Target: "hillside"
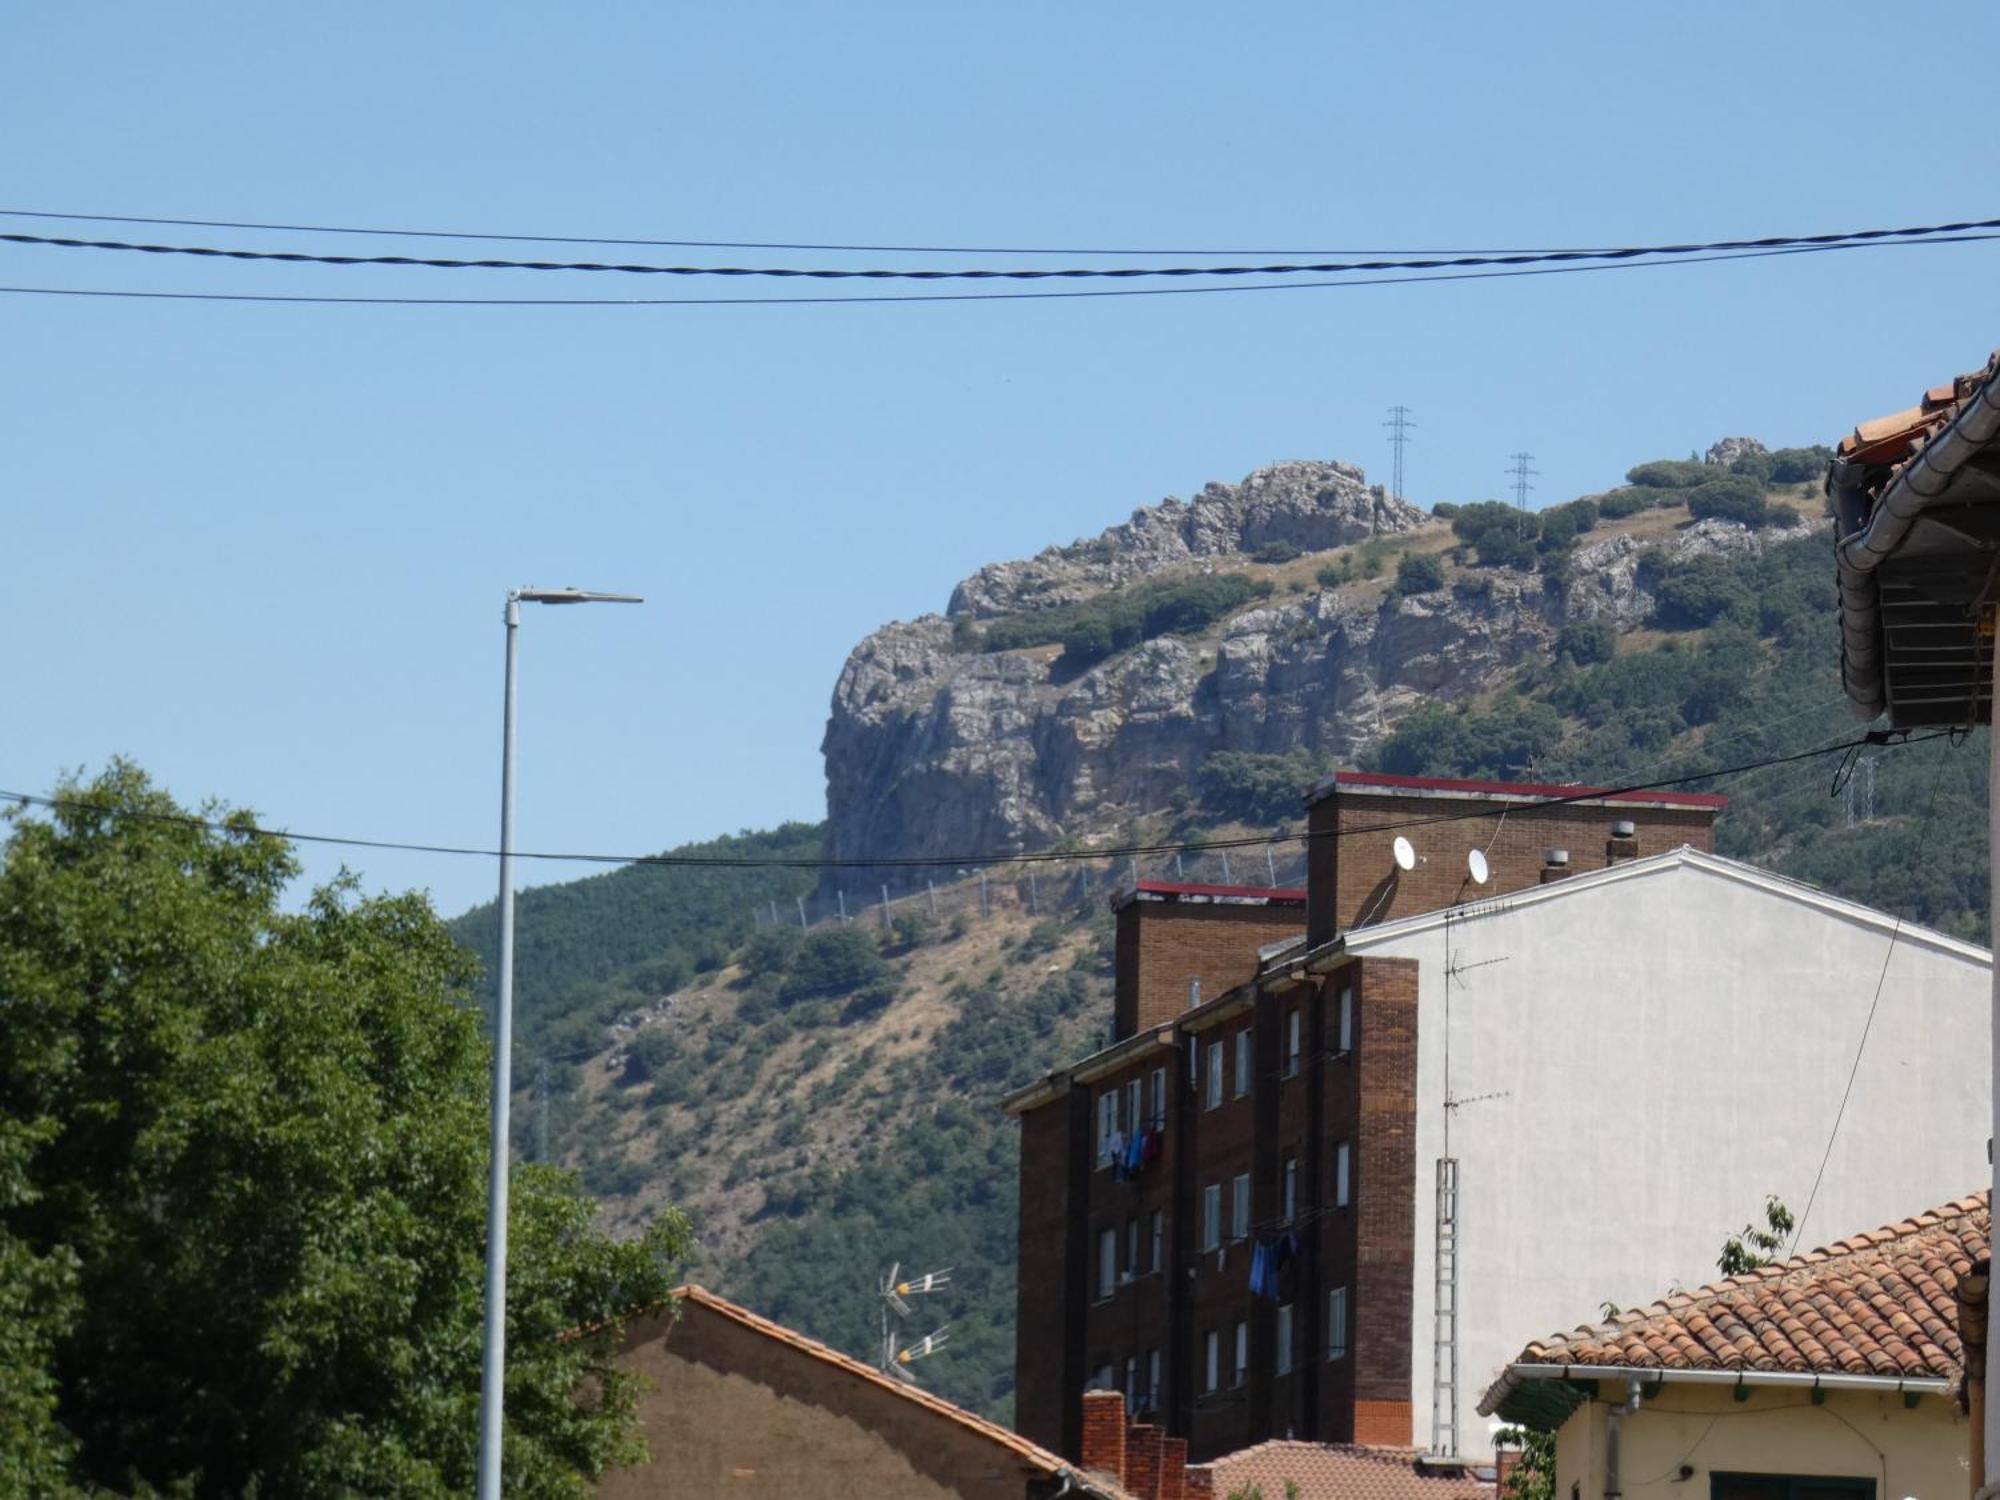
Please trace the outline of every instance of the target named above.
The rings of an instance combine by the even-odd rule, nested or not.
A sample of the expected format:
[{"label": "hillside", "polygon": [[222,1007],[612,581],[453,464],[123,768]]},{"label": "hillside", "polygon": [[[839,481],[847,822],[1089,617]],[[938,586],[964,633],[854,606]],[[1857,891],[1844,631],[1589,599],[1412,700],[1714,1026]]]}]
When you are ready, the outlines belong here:
[{"label": "hillside", "polygon": [[[983,571],[957,590],[953,618],[926,621],[923,659],[889,660],[897,626],[864,643],[843,675],[828,736],[830,782],[840,739],[904,810],[877,824],[891,851],[935,836],[912,822],[916,807],[967,842],[924,846],[938,855],[1029,840],[1084,850],[1136,834],[1182,838],[1297,827],[1300,788],[1337,762],[1397,771],[1611,782],[1711,773],[1853,736],[1837,684],[1829,543],[1806,457],[1739,447],[1723,462],[1642,464],[1622,489],[1530,515],[1490,504],[1401,515],[1358,484],[1229,487],[1234,528],[1192,529],[1184,506],[1133,555],[1094,542]],[[768,1313],[865,1356],[877,1338],[875,1282],[888,1265],[955,1267],[952,1291],[923,1312],[955,1323],[951,1347],[923,1367],[926,1384],[1003,1416],[1010,1404],[1016,1142],[994,1105],[1004,1090],[1102,1042],[1109,1024],[1109,883],[1130,870],[1099,861],[975,880],[949,864],[897,891],[884,921],[878,876],[641,867],[527,893],[521,904],[519,1144],[581,1166],[620,1224],[669,1199],[693,1213],[704,1243],[700,1277]],[[1717,830],[1721,849],[1965,936],[1985,936],[1984,753],[1942,741],[1873,753],[1844,797],[1829,797],[1834,763],[1815,759],[1704,781],[1735,799]],[[839,823],[720,840],[705,851],[751,854],[876,850]],[[1336,489],[1341,517],[1301,542],[1258,533]],[[491,945],[490,907],[459,921],[466,940]],[[1186,857],[1188,876],[1223,878],[1222,855]]]}]

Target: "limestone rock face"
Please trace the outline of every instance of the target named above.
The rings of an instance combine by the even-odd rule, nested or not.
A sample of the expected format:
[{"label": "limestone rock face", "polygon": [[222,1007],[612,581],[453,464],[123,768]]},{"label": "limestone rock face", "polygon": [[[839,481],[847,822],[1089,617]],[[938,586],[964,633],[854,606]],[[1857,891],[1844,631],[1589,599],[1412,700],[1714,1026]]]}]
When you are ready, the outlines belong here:
[{"label": "limestone rock face", "polygon": [[1196,571],[1281,539],[1309,551],[1444,526],[1419,509],[1390,501],[1349,464],[1299,462],[1259,470],[1237,485],[1208,484],[1191,503],[1168,499],[1093,539],[981,569],[954,590],[949,612],[885,626],[855,647],[837,681],[824,743],[832,853],[846,858],[1021,851],[1073,837],[1114,834],[1123,819],[1159,809],[1210,753],[1227,748],[1279,753],[1304,748],[1347,760],[1424,701],[1458,702],[1490,690],[1519,663],[1544,655],[1567,620],[1600,618],[1626,630],[1650,615],[1659,562],[1758,550],[1762,536],[1734,523],[1708,519],[1646,544],[1621,533],[1585,537],[1575,550],[1568,584],[1552,591],[1538,573],[1482,568],[1457,588],[1397,597],[1382,580],[1273,598],[1197,637],[1165,636],[1117,653],[1073,676],[1058,669],[1056,646],[987,653],[957,647],[953,625],[1070,602],[1167,570]]},{"label": "limestone rock face", "polygon": [[1763,455],[1769,451],[1762,442],[1752,437],[1736,436],[1722,438],[1709,448],[1705,456],[1705,462],[1726,469],[1739,458],[1749,455]]}]

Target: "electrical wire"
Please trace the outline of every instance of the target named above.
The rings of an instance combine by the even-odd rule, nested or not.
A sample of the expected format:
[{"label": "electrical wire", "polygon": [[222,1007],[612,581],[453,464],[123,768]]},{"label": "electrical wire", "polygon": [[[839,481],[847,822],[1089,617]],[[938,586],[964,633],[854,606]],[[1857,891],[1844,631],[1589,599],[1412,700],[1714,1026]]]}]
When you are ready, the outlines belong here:
[{"label": "electrical wire", "polygon": [[271,304],[446,307],[571,307],[836,306],[849,304],[944,303],[1185,296],[1457,282],[1670,267],[1861,249],[1980,243],[2000,238],[1996,233],[1943,238],[1741,252],[1667,260],[1547,266],[1526,269],[1336,280],[1078,290],[783,296],[647,298],[428,297],[416,296],[231,293],[2,285],[0,294],[163,301]]},{"label": "electrical wire", "polygon": [[1362,272],[1422,271],[1693,256],[1727,252],[1910,243],[1979,231],[2000,230],[2000,218],[1913,227],[1644,246],[1408,258],[1172,266],[1027,268],[872,268],[700,266],[624,262],[467,259],[394,255],[346,255],[317,252],[169,244],[0,232],[0,244],[344,267],[379,266],[434,269],[604,273],[657,276],[892,281],[1015,281],[1164,278],[1226,278]]},{"label": "electrical wire", "polygon": [[[1111,861],[1145,856],[1310,842],[1315,839],[1361,836],[1487,817],[1490,811],[1473,810],[1406,819],[1366,829],[1307,830],[1209,840],[1124,845],[1098,849],[840,858],[798,856],[642,855],[579,852],[511,851],[515,860],[689,868],[801,869],[928,869]],[[264,827],[246,817],[220,820],[118,807],[83,796],[51,796],[0,789],[0,799],[20,804],[154,822],[243,837],[272,837],[292,842],[462,857],[499,858],[497,849],[289,831]],[[1516,811],[1523,817],[1577,803],[1640,794],[1845,752],[1857,744],[1882,745],[1920,743],[1952,734],[1949,730],[1914,736],[1908,731],[1875,731],[1838,743],[1729,767],[1610,788],[1581,787]]]}]

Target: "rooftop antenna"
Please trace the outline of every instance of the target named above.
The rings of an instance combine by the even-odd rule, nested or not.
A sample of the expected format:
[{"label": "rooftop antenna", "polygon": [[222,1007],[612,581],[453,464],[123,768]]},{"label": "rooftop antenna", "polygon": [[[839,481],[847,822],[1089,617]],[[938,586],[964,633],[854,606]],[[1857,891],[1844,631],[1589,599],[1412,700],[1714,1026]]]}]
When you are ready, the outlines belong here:
[{"label": "rooftop antenna", "polygon": [[897,1321],[910,1316],[913,1310],[908,1299],[938,1291],[950,1283],[950,1267],[902,1279],[899,1263],[893,1263],[880,1287],[882,1340],[880,1366],[885,1372],[906,1380],[914,1379],[907,1370],[910,1364],[942,1349],[948,1341],[947,1323],[909,1346],[901,1346]]}]

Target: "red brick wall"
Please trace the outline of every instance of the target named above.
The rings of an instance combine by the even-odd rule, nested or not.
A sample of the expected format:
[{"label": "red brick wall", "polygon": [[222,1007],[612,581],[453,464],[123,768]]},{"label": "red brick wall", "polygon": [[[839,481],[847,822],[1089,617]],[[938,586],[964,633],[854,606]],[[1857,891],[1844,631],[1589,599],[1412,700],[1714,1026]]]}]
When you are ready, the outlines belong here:
[{"label": "red brick wall", "polygon": [[[1546,848],[1567,848],[1573,870],[1581,872],[1614,863],[1610,828],[1616,820],[1635,822],[1637,839],[1620,843],[1615,858],[1649,856],[1683,844],[1712,852],[1714,811],[1707,809],[1608,804],[1554,804],[1381,794],[1339,785],[1310,809],[1308,932],[1317,945],[1354,926],[1410,915],[1537,885]],[[1423,861],[1413,871],[1399,872],[1393,860],[1392,843],[1399,834],[1408,838]],[[1472,886],[1467,875],[1466,854],[1475,847],[1486,852],[1491,874],[1487,886]],[[1414,828],[1409,823],[1428,818],[1452,819]]]},{"label": "red brick wall", "polygon": [[[1355,1442],[1409,1443],[1416,1179],[1416,1091],[1419,964],[1409,959],[1368,958],[1355,963],[1356,1127],[1351,1189],[1355,1266],[1351,1312]],[[1401,1433],[1393,1433],[1397,1405],[1401,1410]]]},{"label": "red brick wall", "polygon": [[1017,1288],[1016,1427],[1026,1438],[1072,1458],[1078,1453],[1080,1409],[1075,1400],[1083,1385],[1084,1182],[1091,1145],[1087,1093],[1074,1090],[1021,1115],[1020,1194]]},{"label": "red brick wall", "polygon": [[1209,1001],[1256,976],[1257,948],[1303,932],[1305,911],[1296,903],[1261,905],[1142,898],[1128,900],[1118,911],[1113,1040],[1122,1040],[1147,1027],[1176,1018],[1187,1010],[1190,978],[1200,978],[1202,998]]}]

